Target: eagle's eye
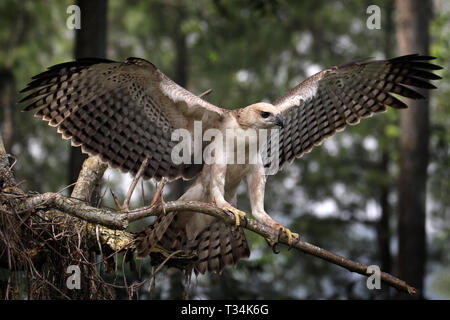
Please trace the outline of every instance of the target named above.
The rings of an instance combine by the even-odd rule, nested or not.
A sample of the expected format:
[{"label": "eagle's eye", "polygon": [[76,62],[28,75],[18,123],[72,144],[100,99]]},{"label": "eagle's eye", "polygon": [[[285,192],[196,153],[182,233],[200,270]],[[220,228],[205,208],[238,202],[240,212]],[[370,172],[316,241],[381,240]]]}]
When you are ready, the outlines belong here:
[{"label": "eagle's eye", "polygon": [[263,118],[267,118],[272,114],[270,112],[266,112],[262,111],[261,113],[261,117]]}]

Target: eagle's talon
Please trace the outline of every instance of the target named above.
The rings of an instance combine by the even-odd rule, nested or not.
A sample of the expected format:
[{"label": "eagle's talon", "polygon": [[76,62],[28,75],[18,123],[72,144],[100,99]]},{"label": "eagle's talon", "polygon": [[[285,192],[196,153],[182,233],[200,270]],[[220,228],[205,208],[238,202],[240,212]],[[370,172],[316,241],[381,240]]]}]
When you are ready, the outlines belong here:
[{"label": "eagle's talon", "polygon": [[283,227],[283,226],[280,225],[275,228],[279,230],[277,240],[277,242],[281,242],[280,241],[282,233],[285,233],[288,239],[288,246],[289,244],[288,250],[292,249],[294,242],[295,240],[295,242],[299,240],[299,235],[296,233],[291,232],[288,228]]},{"label": "eagle's talon", "polygon": [[275,242],[271,247],[274,254],[278,254],[281,252],[277,250],[278,242]]},{"label": "eagle's talon", "polygon": [[221,209],[224,211],[233,214],[235,218],[235,226],[240,226],[240,221],[242,218],[245,222],[245,225],[247,225],[247,222],[246,213],[242,211],[232,207],[226,207]]},{"label": "eagle's talon", "polygon": [[277,243],[280,242],[282,233],[283,233],[283,227],[280,227],[279,230],[277,238]]}]

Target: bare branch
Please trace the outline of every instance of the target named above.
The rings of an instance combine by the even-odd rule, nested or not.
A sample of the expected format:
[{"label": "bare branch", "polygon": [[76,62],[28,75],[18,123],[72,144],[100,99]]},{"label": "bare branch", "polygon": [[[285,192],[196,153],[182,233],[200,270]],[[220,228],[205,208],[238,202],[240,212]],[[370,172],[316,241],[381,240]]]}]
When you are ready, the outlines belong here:
[{"label": "bare branch", "polygon": [[165,187],[166,182],[165,178],[162,178],[160,182],[158,184],[153,198],[150,204],[150,208],[151,207],[155,206],[158,201],[159,200],[163,210],[164,215],[166,213],[165,208],[165,204],[162,193],[163,193],[164,185]]},{"label": "bare branch", "polygon": [[[27,199],[28,206],[44,206],[58,209],[60,211],[73,215],[90,222],[100,224],[106,227],[121,229],[125,229],[129,222],[134,221],[150,216],[162,214],[163,210],[161,206],[149,206],[137,209],[119,213],[115,213],[104,209],[94,208],[82,203],[74,204],[73,200],[67,199],[62,195],[48,193]],[[302,241],[293,243],[293,247],[303,252],[317,257],[342,267],[350,271],[366,276],[370,276],[372,274],[367,272],[368,266],[351,260],[306,242]],[[234,217],[210,203],[204,203],[196,201],[172,201],[164,205],[166,212],[181,211],[187,211],[198,212],[219,218],[230,225],[234,225]],[[259,234],[270,242],[274,242],[278,235],[275,230],[253,219],[249,219],[245,228]],[[400,290],[411,294],[415,293],[415,289],[403,281],[387,273],[382,272],[380,276],[382,281]],[[289,244],[287,236],[283,235],[280,240],[280,243]]]},{"label": "bare branch", "polygon": [[137,173],[134,177],[132,182],[127,193],[122,206],[122,209],[127,210],[129,209],[129,202],[133,193],[133,192],[147,165],[149,159],[148,156],[147,156],[142,163]]},{"label": "bare branch", "polygon": [[96,186],[102,177],[104,173],[107,168],[107,164],[103,163],[98,156],[91,156],[86,159],[83,164],[82,169],[79,174],[77,181],[72,192],[72,197],[80,200],[89,201],[91,195]]},{"label": "bare branch", "polygon": [[116,213],[110,210],[93,207],[77,199],[69,198],[57,193],[45,193],[43,194],[34,195],[25,199],[19,209],[24,211],[37,209],[50,210],[55,209],[63,213],[68,214],[94,224],[99,224],[112,229],[124,229],[128,226],[128,222],[126,219],[126,214],[122,213]]},{"label": "bare branch", "polygon": [[212,89],[209,89],[207,90],[197,96],[200,98],[202,98],[208,95],[212,92]]},{"label": "bare branch", "polygon": [[[56,214],[67,214],[90,223],[91,232],[96,240],[96,230],[95,225],[101,225],[98,229],[98,235],[112,247],[118,250],[128,247],[133,241],[133,236],[123,231],[129,223],[149,216],[157,216],[164,212],[189,211],[203,213],[221,219],[229,225],[234,225],[234,216],[224,211],[212,204],[195,201],[174,201],[157,205],[156,204],[132,210],[117,211],[89,206],[86,201],[80,201],[79,199],[69,198],[57,193],[44,193],[30,196],[2,193],[2,197],[22,197],[24,201],[15,209],[22,211],[28,211],[40,209],[48,214],[52,212]],[[296,249],[342,267],[350,271],[366,276],[372,275],[367,272],[368,266],[348,259],[304,241],[297,241],[292,245]],[[249,219],[245,228],[258,234],[272,243],[276,241],[278,234],[275,230],[253,219]],[[413,294],[417,291],[405,282],[387,273],[382,272],[380,276],[385,283],[402,291]],[[91,188],[89,182],[77,196],[88,200]],[[288,239],[283,233],[279,242],[288,245]],[[88,180],[91,182],[98,178],[99,170],[95,170],[98,175],[92,174]],[[87,176],[80,172],[80,179]],[[170,253],[166,252],[166,256],[170,256]],[[165,251],[160,247],[156,249]]]}]

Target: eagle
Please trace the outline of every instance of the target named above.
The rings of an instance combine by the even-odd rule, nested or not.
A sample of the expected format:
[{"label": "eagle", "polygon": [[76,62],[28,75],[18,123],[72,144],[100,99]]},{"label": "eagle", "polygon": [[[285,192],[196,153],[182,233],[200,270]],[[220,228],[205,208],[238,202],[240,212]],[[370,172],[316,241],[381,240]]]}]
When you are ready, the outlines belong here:
[{"label": "eagle", "polygon": [[[273,174],[338,132],[374,114],[386,111],[386,105],[399,110],[408,107],[398,96],[416,99],[425,98],[415,88],[434,89],[430,81],[441,78],[432,72],[442,68],[430,62],[435,57],[412,54],[384,60],[365,59],[326,69],[310,77],[272,103],[258,102],[245,107],[229,110],[213,105],[175,83],[150,62],[140,58],[131,57],[122,62],[96,58],[85,58],[52,66],[48,70],[33,77],[31,82],[20,92],[29,92],[20,102],[28,102],[23,111],[37,110],[35,116],[45,120],[75,146],[81,146],[81,150],[90,155],[97,155],[110,166],[135,175],[146,160],[143,178],[159,180],[196,179],[179,200],[210,202],[234,216],[236,226],[227,224],[218,218],[195,212],[170,212],[163,214],[136,236],[136,251],[140,257],[148,256],[156,244],[168,250],[181,250],[194,253],[197,257],[193,266],[195,273],[216,272],[221,273],[227,265],[236,265],[240,259],[249,257],[250,251],[242,226],[247,214],[237,208],[236,191],[242,180],[246,180],[252,215],[256,220],[287,236],[290,242],[297,241],[299,236],[273,220],[264,208],[264,193],[268,167],[274,167]],[[267,140],[261,144],[262,137],[244,139],[243,146],[256,151],[255,162],[246,157],[244,162],[217,161],[236,151],[238,144],[213,149],[214,161],[175,161],[174,153],[181,143],[173,138],[180,129],[195,137],[196,126],[200,124],[203,131],[214,130],[225,135],[230,133],[237,137],[250,131],[258,133],[266,131]],[[194,160],[203,154],[212,144],[218,145],[226,138],[216,136],[208,141],[190,138],[195,147],[183,149],[183,159]]]}]

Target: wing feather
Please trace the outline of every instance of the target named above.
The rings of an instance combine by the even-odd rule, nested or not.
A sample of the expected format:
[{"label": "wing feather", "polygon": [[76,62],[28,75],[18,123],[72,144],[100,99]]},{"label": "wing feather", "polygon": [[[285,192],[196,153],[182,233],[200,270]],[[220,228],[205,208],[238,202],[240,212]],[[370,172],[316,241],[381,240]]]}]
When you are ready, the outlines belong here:
[{"label": "wing feather", "polygon": [[[364,60],[349,63],[322,71],[310,77],[274,102],[275,106],[281,109],[285,120],[285,127],[279,131],[279,167],[282,168],[285,163],[290,162],[308,152],[315,146],[320,144],[327,138],[344,129],[348,125],[355,125],[362,119],[386,110],[386,105],[396,109],[407,108],[406,104],[391,94],[395,94],[413,99],[423,99],[424,97],[416,88],[431,89],[437,88],[428,81],[440,79],[438,75],[431,72],[442,67],[427,62],[435,57],[412,54],[391,59],[370,61]],[[266,149],[270,153],[271,143],[269,139]],[[272,163],[265,163],[265,167],[270,167]]]},{"label": "wing feather", "polygon": [[174,164],[171,158],[172,149],[177,142],[171,140],[172,131],[182,128],[192,131],[194,121],[202,121],[203,126],[212,127],[223,117],[225,111],[203,100],[176,84],[149,62],[138,58],[128,58],[124,63],[103,59],[86,58],[53,66],[46,71],[33,77],[31,82],[20,92],[29,92],[20,102],[28,102],[23,111],[38,110],[34,115],[47,121],[49,125],[57,127],[58,131],[75,146],[81,146],[83,152],[93,155],[100,155],[103,161],[126,172],[136,173],[145,158],[149,158],[148,165],[144,173],[144,178],[162,178],[175,179],[180,177],[191,179],[201,171],[202,165],[186,164]]}]

